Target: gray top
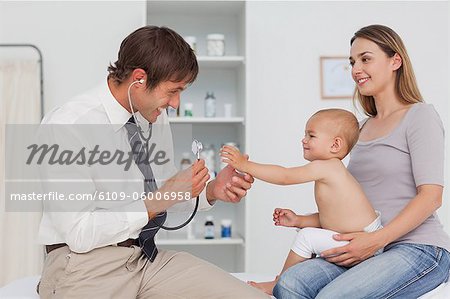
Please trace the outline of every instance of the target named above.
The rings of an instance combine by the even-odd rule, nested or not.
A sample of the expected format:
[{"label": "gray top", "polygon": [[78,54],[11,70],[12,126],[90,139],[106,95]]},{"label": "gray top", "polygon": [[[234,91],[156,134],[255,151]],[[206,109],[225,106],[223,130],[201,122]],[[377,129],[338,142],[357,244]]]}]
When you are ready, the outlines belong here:
[{"label": "gray top", "polygon": [[[444,186],[444,130],[442,121],[432,105],[419,103],[413,105],[406,113],[403,118],[394,130],[386,136],[369,141],[358,141],[351,153],[348,169],[361,185],[365,193],[376,210],[380,211],[383,226],[389,223],[417,194],[417,187],[424,184],[435,184]],[[437,214],[433,214],[414,230],[399,238],[396,242],[403,243],[418,243],[438,246],[450,251],[450,237],[444,231]],[[368,119],[364,119],[360,124],[361,128]]]}]

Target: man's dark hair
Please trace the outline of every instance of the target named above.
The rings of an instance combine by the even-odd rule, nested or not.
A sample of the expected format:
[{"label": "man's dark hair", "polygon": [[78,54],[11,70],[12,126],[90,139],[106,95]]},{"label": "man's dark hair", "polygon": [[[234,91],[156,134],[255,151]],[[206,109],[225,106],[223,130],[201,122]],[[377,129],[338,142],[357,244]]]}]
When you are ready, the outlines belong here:
[{"label": "man's dark hair", "polygon": [[166,27],[146,26],[136,30],[125,38],[121,44],[118,55],[118,60],[112,65],[108,66],[109,77],[120,84],[127,79],[134,69],[142,68],[146,73],[147,77],[146,84],[148,89],[152,89],[162,82],[167,81],[179,82],[185,80],[189,84],[195,81],[198,73],[198,65],[195,54],[190,47],[181,36],[174,31]]}]

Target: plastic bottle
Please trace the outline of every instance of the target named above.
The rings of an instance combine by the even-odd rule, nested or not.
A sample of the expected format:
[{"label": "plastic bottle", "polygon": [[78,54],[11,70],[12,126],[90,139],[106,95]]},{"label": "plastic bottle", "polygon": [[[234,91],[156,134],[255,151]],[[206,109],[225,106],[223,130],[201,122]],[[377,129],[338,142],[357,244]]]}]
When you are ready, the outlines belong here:
[{"label": "plastic bottle", "polygon": [[216,99],[213,92],[209,93],[208,91],[205,100],[205,117],[215,117],[216,115]]},{"label": "plastic bottle", "polygon": [[232,221],[229,219],[223,219],[221,222],[221,237],[224,238],[231,238],[231,227]]},{"label": "plastic bottle", "polygon": [[204,234],[205,239],[214,239],[215,235],[215,232],[213,220],[213,216],[208,216],[206,217],[205,228],[205,236]]},{"label": "plastic bottle", "polygon": [[184,106],[185,107],[184,114],[185,117],[192,117],[193,115],[193,103],[185,103]]}]

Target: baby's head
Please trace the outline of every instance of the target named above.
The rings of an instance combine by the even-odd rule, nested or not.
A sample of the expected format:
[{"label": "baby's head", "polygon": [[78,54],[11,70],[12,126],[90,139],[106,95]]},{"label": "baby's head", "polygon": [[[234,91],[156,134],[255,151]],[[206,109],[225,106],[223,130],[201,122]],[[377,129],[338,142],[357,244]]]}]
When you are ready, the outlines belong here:
[{"label": "baby's head", "polygon": [[350,151],[356,143],[359,137],[359,127],[357,119],[351,112],[341,109],[325,109],[317,112],[307,121],[305,132],[305,136],[302,141],[304,152],[304,158],[309,161],[318,160],[324,160],[334,158],[343,159]]}]

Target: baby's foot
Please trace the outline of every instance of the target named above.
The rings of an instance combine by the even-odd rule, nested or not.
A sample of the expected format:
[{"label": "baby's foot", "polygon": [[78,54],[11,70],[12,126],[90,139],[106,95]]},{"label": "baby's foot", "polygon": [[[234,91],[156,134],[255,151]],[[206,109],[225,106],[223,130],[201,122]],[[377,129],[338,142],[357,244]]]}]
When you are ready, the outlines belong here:
[{"label": "baby's foot", "polygon": [[269,295],[273,295],[273,289],[275,286],[277,281],[275,279],[274,281],[260,282],[248,281],[247,284],[249,284],[249,285],[259,289]]}]

